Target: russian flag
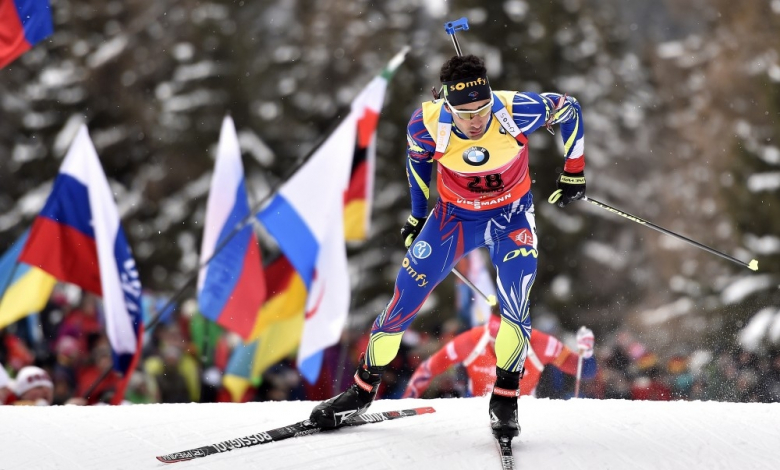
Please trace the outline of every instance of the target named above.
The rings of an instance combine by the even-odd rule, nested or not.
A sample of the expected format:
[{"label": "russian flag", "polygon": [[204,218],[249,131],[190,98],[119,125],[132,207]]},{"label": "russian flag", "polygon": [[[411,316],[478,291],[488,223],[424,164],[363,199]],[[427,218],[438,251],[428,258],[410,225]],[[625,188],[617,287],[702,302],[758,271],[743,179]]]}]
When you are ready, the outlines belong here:
[{"label": "russian flag", "polygon": [[37,43],[52,34],[53,30],[51,13],[48,0],[0,0],[0,69],[10,63]]},{"label": "russian flag", "polygon": [[143,331],[141,304],[141,285],[135,262],[120,222],[117,206],[86,127],[82,124],[61,166],[46,204],[33,223],[29,236],[20,256],[19,261],[42,269],[61,281],[75,284],[103,298],[107,335],[113,351],[115,370],[124,374],[135,367]]},{"label": "russian flag", "polygon": [[259,246],[250,223],[235,233],[235,229],[251,215],[244,180],[244,174],[238,140],[232,119],[227,115],[223,121],[214,172],[212,178],[207,207],[200,259],[202,267],[198,279],[198,301],[201,312],[205,317],[240,335],[245,339],[249,339],[266,295],[265,283]]},{"label": "russian flag", "polygon": [[347,318],[351,292],[346,254],[344,205],[349,201],[348,193],[358,132],[359,122],[364,121],[360,128],[363,133],[361,142],[367,145],[381,106],[387,79],[403,61],[408,47],[390,61],[382,76],[374,79],[353,101],[350,112],[335,130],[315,152],[307,163],[286,182],[269,204],[257,216],[277,242],[281,250],[301,277],[306,288],[307,296],[305,319],[297,360],[299,370],[309,383],[315,383],[320,373],[324,349],[339,342]]},{"label": "russian flag", "polygon": [[350,287],[343,224],[343,201],[349,178],[352,154],[356,133],[356,116],[351,112],[311,157],[308,162],[285,183],[267,206],[258,214],[258,218],[277,242],[281,250],[301,277],[307,293],[305,320],[297,361],[299,370],[310,383],[314,383],[319,375],[322,361],[322,350],[338,342],[347,316],[350,299]]}]

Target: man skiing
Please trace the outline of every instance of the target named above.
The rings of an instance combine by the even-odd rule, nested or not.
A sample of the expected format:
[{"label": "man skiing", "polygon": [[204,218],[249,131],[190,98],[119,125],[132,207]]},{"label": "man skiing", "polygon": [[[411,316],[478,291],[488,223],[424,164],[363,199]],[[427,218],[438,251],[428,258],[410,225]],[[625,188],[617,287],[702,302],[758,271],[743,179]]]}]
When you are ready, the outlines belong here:
[{"label": "man skiing", "polygon": [[[488,323],[476,326],[458,335],[417,367],[406,388],[403,398],[420,398],[427,389],[433,378],[443,373],[453,365],[461,363],[466,369],[469,379],[469,392],[471,396],[483,396],[491,392],[496,378],[495,370],[496,358],[494,344],[501,320],[498,315],[492,315]],[[573,375],[577,373],[579,355],[563,344],[559,339],[538,330],[532,329],[524,370],[520,384],[520,395],[533,395],[546,365],[551,364],[566,374]],[[584,360],[582,366],[582,377],[587,379],[596,375],[596,364],[593,356],[594,336],[590,329],[583,327],[577,333],[577,347]]]},{"label": "man skiing", "polygon": [[[374,322],[367,350],[362,356],[352,384],[346,391],[316,406],[310,416],[311,421],[325,428],[337,427],[352,415],[364,413],[375,397],[384,370],[398,352],[402,336],[434,287],[446,277],[460,258],[476,248],[488,247],[496,271],[501,319],[495,342],[496,378],[489,404],[491,426],[497,438],[518,436],[520,429],[517,414],[520,377],[527,354],[531,331],[529,296],[537,271],[537,242],[528,158],[527,135],[542,127],[559,125],[565,151],[564,171],[557,179],[557,203],[561,208],[585,195],[583,121],[580,106],[574,98],[556,93],[497,91],[491,89],[483,60],[473,55],[458,56],[448,60],[441,68],[442,96],[416,110],[408,125],[406,170],[411,193],[412,212],[400,233],[408,250],[403,259],[390,302]],[[434,161],[438,162],[437,187],[439,198],[428,216],[428,201]]]}]

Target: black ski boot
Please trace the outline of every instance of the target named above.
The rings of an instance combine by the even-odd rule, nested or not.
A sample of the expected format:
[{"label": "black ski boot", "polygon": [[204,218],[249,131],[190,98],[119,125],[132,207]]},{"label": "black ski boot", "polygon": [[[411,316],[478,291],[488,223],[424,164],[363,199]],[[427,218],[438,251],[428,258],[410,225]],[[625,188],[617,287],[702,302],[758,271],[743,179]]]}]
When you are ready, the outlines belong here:
[{"label": "black ski boot", "polygon": [[518,436],[520,432],[520,426],[518,422],[518,412],[517,399],[519,395],[519,381],[522,375],[522,372],[509,372],[496,366],[496,380],[489,404],[489,411],[491,426],[494,435],[498,440],[502,437],[508,437],[510,438]]},{"label": "black ski boot", "polygon": [[350,417],[362,414],[366,411],[376,396],[385,367],[368,367],[365,363],[365,353],[360,356],[360,363],[354,376],[354,383],[344,392],[316,406],[309,417],[314,424],[324,428],[337,428]]}]

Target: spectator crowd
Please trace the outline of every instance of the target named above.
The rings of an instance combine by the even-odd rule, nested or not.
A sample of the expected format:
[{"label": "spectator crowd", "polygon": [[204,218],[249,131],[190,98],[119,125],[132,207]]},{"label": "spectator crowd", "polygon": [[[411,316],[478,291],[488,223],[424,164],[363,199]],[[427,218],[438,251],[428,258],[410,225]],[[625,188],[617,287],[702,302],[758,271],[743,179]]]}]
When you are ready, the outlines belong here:
[{"label": "spectator crowd", "polygon": [[[113,360],[102,317],[99,300],[90,294],[76,295],[59,284],[45,309],[0,330],[0,404],[64,405],[92,405],[110,403],[121,379],[111,368]],[[735,346],[718,350],[698,350],[691,354],[666,354],[650,350],[627,330],[601,336],[597,330],[595,353],[597,368],[595,378],[581,381],[580,396],[597,399],[658,400],[709,400],[743,402],[780,402],[780,350],[757,354]],[[142,357],[127,383],[122,403],[175,403],[232,401],[222,382],[231,352],[241,339],[223,331],[200,315],[194,301],[188,301],[145,333]],[[287,358],[269,368],[244,394],[243,401],[323,400],[344,388],[356,366],[355,361],[366,346],[368,337],[346,329],[341,343],[325,350],[322,373],[316,384],[308,384],[296,370],[294,357]],[[429,333],[411,328],[404,336],[400,351],[385,375],[379,397],[387,399],[400,398],[417,366],[457,335],[469,328],[462,319],[450,318]],[[467,397],[467,377],[463,367],[456,366],[433,380],[422,398]],[[551,366],[545,368],[536,396],[564,399],[572,397],[575,379]],[[569,342],[574,337],[561,331],[545,331]],[[154,313],[155,301],[147,304],[147,321]]]}]

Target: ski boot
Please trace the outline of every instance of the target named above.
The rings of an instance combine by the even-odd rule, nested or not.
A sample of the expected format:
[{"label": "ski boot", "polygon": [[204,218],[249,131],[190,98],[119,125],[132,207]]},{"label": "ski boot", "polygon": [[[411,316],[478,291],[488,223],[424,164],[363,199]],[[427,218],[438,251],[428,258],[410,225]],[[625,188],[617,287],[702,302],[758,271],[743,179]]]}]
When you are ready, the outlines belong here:
[{"label": "ski boot", "polygon": [[489,403],[489,411],[491,426],[494,436],[498,439],[505,437],[510,439],[519,435],[520,431],[520,426],[518,422],[518,412],[517,399],[519,396],[519,381],[522,375],[522,372],[509,372],[496,366],[496,373],[497,377]]},{"label": "ski boot", "polygon": [[315,424],[323,428],[335,428],[341,426],[348,418],[363,414],[368,408],[376,396],[385,367],[368,367],[365,362],[365,354],[361,354],[359,365],[354,376],[354,383],[344,392],[317,405],[312,412],[309,419]]}]

